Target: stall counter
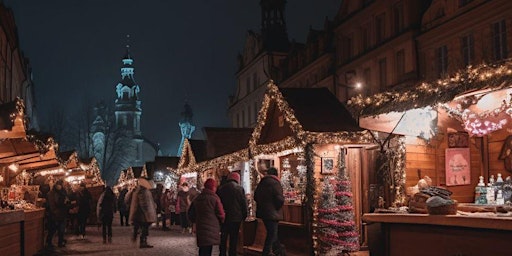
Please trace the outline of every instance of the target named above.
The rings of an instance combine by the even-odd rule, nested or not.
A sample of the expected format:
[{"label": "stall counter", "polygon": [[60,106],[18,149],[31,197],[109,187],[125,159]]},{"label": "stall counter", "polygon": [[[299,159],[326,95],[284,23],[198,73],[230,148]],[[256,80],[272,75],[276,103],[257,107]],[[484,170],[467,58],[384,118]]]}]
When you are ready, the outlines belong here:
[{"label": "stall counter", "polygon": [[426,255],[511,255],[510,242],[512,235],[512,217],[487,216],[483,217],[455,215],[401,214],[385,214],[376,213],[363,215],[363,221],[368,225],[380,225],[380,229],[371,229],[381,237],[372,241],[383,241],[382,245],[369,243],[371,255],[414,255],[419,256]]},{"label": "stall counter", "polygon": [[44,247],[44,215],[45,211],[42,207],[41,209],[25,210],[24,227],[23,231],[24,237],[24,241],[25,255],[34,255]]},{"label": "stall counter", "polygon": [[23,209],[18,211],[12,211],[0,212],[0,250],[3,255],[22,255],[23,248],[23,244],[21,239],[22,235],[22,231],[24,216]]}]

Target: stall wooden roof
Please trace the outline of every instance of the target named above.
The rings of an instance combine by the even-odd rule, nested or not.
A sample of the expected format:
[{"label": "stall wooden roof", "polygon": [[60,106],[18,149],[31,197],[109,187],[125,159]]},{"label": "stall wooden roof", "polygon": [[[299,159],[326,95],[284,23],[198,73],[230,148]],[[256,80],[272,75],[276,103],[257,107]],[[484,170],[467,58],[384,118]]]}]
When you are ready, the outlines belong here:
[{"label": "stall wooden roof", "polygon": [[265,93],[263,103],[258,116],[258,121],[252,135],[249,143],[251,154],[270,153],[305,145],[307,143],[352,143],[368,143],[372,140],[369,133],[359,127],[346,108],[325,88],[292,88],[280,89],[270,80]]},{"label": "stall wooden roof", "polygon": [[26,132],[24,121],[24,104],[22,99],[18,98],[11,102],[0,104],[0,138],[25,138]]},{"label": "stall wooden roof", "polygon": [[184,143],[178,166],[178,172],[182,173],[184,169],[188,169],[194,166],[198,162],[206,160],[206,142],[203,140],[185,139]]},{"label": "stall wooden roof", "polygon": [[26,159],[40,156],[40,152],[34,144],[23,138],[15,138],[13,139],[8,139],[0,140],[0,163],[4,164],[8,164]]},{"label": "stall wooden roof", "polygon": [[206,154],[208,159],[212,159],[221,156],[225,155],[244,149],[248,147],[248,143],[252,133],[253,129],[251,128],[232,128],[210,127],[205,127],[203,128],[206,139]]},{"label": "stall wooden roof", "polygon": [[293,111],[295,116],[305,131],[318,132],[327,132],[350,131],[356,132],[362,130],[345,106],[326,88],[279,88],[280,91],[288,105]]}]

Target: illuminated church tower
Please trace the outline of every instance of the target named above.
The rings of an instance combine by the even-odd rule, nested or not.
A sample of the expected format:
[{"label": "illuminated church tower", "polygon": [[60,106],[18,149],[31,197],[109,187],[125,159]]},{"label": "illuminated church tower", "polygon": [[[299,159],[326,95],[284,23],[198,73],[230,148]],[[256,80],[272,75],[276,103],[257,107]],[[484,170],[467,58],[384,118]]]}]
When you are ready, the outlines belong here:
[{"label": "illuminated church tower", "polygon": [[118,129],[122,129],[129,134],[132,139],[134,155],[131,159],[129,166],[142,166],[144,162],[142,155],[142,145],[144,140],[141,133],[141,116],[142,112],[141,105],[139,98],[140,87],[136,82],[134,78],[134,73],[133,60],[130,54],[129,44],[126,47],[126,53],[122,60],[123,65],[121,69],[121,81],[117,84],[116,89],[117,97],[115,101],[115,124]]},{"label": "illuminated church tower", "polygon": [[188,103],[185,103],[184,107],[184,111],[181,114],[181,119],[179,123],[181,134],[182,134],[182,138],[180,144],[177,154],[177,156],[181,156],[182,151],[185,138],[190,139],[192,135],[192,134],[195,130],[195,126],[193,125],[192,124],[192,120],[193,114],[192,109]]}]

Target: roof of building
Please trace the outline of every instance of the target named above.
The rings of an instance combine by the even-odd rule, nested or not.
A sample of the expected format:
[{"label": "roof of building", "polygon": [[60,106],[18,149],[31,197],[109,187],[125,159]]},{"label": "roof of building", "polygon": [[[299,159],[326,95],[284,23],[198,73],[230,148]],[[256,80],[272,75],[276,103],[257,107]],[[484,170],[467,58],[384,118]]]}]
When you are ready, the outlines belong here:
[{"label": "roof of building", "polygon": [[353,132],[362,130],[345,106],[326,88],[280,88],[281,93],[291,109],[293,109],[295,116],[302,126],[305,131],[316,132],[335,132],[344,131]]},{"label": "roof of building", "polygon": [[251,128],[232,128],[210,127],[204,127],[203,130],[206,137],[207,145],[206,144],[207,152],[207,157],[210,159],[220,156],[229,154],[243,149],[248,147],[248,142],[251,137],[253,129]]},{"label": "roof of building", "polygon": [[179,159],[179,157],[173,156],[156,156],[155,159],[154,164],[155,170],[162,170],[167,168],[168,167],[175,169],[178,167]]},{"label": "roof of building", "polygon": [[191,148],[196,161],[197,162],[201,162],[205,160],[207,160],[206,149],[206,141],[204,140],[197,140],[191,139],[189,140],[190,146]]},{"label": "roof of building", "polygon": [[11,130],[14,125],[14,120],[11,116],[12,113],[16,113],[18,110],[18,100],[17,100],[9,102],[0,105],[0,130]]}]

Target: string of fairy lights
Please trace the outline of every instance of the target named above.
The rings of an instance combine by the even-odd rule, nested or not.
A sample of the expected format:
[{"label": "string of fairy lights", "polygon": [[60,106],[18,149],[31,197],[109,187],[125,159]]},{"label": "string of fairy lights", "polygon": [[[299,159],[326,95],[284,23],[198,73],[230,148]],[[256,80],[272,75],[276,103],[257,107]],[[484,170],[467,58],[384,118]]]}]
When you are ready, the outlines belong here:
[{"label": "string of fairy lights", "polygon": [[459,71],[450,77],[430,82],[422,82],[415,87],[402,90],[391,91],[379,93],[371,96],[365,96],[359,95],[348,100],[347,104],[352,113],[357,117],[362,116],[369,116],[387,113],[394,111],[400,112],[415,108],[421,108],[427,106],[433,106],[442,103],[446,103],[453,100],[456,96],[462,93],[473,90],[479,90],[485,88],[494,88],[496,89],[509,87],[512,79],[512,60],[509,59],[503,62],[490,64],[483,64],[475,66],[469,66],[465,69]]},{"label": "string of fairy lights", "polygon": [[[193,151],[187,141],[185,141],[182,157],[187,159],[180,159],[180,163],[178,169],[179,174],[195,172],[199,173],[210,168],[222,167],[226,167],[240,161],[248,161],[251,175],[249,179],[253,190],[259,179],[259,174],[256,169],[255,164],[254,157],[264,155],[275,155],[281,152],[287,151],[299,148],[304,155],[306,168],[306,178],[308,181],[306,185],[306,196],[304,202],[308,209],[309,219],[313,220],[312,226],[315,231],[318,227],[318,219],[313,216],[317,216],[319,195],[316,187],[321,187],[319,179],[315,178],[315,144],[369,144],[374,141],[371,133],[365,130],[358,132],[313,132],[305,131],[303,127],[297,119],[293,110],[286,101],[276,85],[272,81],[268,84],[266,93],[258,116],[258,120],[249,142],[248,148],[226,155],[211,160],[195,163],[195,158],[193,158]],[[292,136],[288,136],[276,142],[265,144],[258,144],[262,130],[267,121],[267,114],[272,103],[275,103],[292,131]],[[320,255],[319,244],[316,237],[311,242],[315,255]],[[250,199],[249,206],[249,211],[252,211],[254,203]]]}]

